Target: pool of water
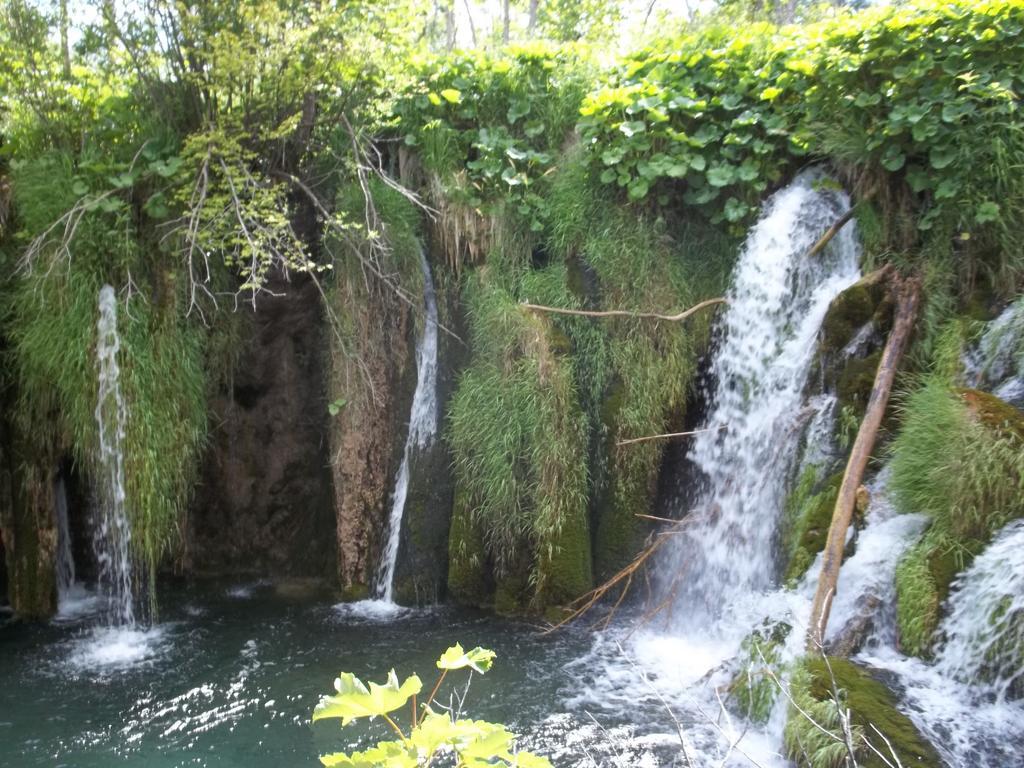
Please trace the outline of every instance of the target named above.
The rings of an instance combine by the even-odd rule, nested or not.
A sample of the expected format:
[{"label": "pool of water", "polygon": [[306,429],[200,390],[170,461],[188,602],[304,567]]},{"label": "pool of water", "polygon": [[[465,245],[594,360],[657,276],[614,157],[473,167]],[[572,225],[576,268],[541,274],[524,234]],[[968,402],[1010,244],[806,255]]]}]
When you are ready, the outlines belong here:
[{"label": "pool of water", "polygon": [[332,692],[333,679],[341,670],[381,682],[392,665],[400,677],[418,671],[427,686],[433,683],[436,657],[451,644],[492,647],[498,654],[494,669],[484,677],[473,677],[466,708],[472,716],[503,722],[523,738],[521,744],[552,758],[556,765],[672,765],[678,753],[678,739],[660,701],[642,691],[625,703],[603,702],[587,660],[594,651],[594,635],[580,628],[545,637],[532,625],[447,607],[395,612],[364,605],[361,610],[344,609],[317,595],[284,596],[269,583],[180,586],[161,595],[161,623],[144,632],[97,628],[96,605],[85,595],[62,611],[64,617],[43,625],[0,626],[0,764],[16,766],[246,766],[250,768],[315,765],[320,753],[358,748],[388,735],[380,724],[340,726],[340,721],[311,723],[310,714],[321,693]]}]

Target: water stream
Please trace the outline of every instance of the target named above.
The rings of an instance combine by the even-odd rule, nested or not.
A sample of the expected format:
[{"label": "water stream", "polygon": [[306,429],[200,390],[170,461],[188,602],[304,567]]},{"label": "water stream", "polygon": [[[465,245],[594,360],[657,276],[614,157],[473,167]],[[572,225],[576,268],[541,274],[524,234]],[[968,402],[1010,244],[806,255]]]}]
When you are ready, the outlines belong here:
[{"label": "water stream", "polygon": [[805,258],[821,233],[850,207],[847,195],[825,187],[819,172],[806,172],[772,198],[743,246],[728,296],[729,304],[718,328],[719,339],[712,369],[714,387],[706,427],[720,428],[697,435],[690,455],[705,477],[705,489],[694,510],[695,521],[675,543],[673,556],[663,569],[674,576],[683,575],[677,607],[683,633],[698,624],[702,633],[721,615],[722,607],[752,592],[771,587],[776,576],[775,537],[784,503],[786,479],[790,477],[807,421],[804,391],[815,350],[817,335],[831,299],[859,278],[859,250],[853,228],[845,228],[827,249],[816,258]]},{"label": "water stream", "polygon": [[424,315],[422,332],[416,346],[417,376],[410,414],[407,437],[392,497],[386,541],[375,576],[373,588],[375,598],[385,603],[393,603],[394,578],[399,550],[401,528],[409,487],[411,467],[415,452],[425,447],[434,440],[438,421],[437,386],[438,330],[436,297],[429,265],[425,253],[421,248],[420,259],[423,278]]},{"label": "water stream", "polygon": [[95,413],[98,431],[97,490],[98,503],[93,532],[93,545],[99,572],[99,587],[106,600],[108,622],[114,625],[131,626],[135,624],[133,581],[130,546],[131,532],[126,506],[124,455],[123,447],[127,417],[126,405],[120,388],[118,354],[121,345],[117,327],[117,298],[113,287],[105,284],[99,293],[99,317],[97,329],[98,398]]}]

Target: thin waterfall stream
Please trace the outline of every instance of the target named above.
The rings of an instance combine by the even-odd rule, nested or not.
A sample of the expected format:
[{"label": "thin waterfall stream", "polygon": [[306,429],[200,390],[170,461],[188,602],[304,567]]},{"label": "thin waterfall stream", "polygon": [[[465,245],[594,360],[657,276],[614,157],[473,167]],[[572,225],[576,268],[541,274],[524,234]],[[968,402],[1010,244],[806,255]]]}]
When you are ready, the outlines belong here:
[{"label": "thin waterfall stream", "polygon": [[424,317],[422,331],[416,347],[417,377],[410,413],[407,437],[395,483],[387,526],[387,536],[374,579],[373,594],[376,599],[388,603],[393,603],[394,580],[399,551],[402,522],[409,490],[411,467],[416,451],[429,445],[435,438],[438,420],[437,385],[438,351],[438,319],[436,297],[429,265],[424,251],[421,247],[419,254],[423,280]]},{"label": "thin waterfall stream", "polygon": [[135,626],[133,580],[131,554],[131,528],[126,507],[124,442],[128,411],[120,387],[120,370],[118,355],[121,345],[117,327],[117,297],[113,287],[105,284],[99,293],[99,318],[97,326],[98,397],[95,413],[98,431],[98,506],[94,528],[93,545],[99,572],[99,586],[107,601],[106,609],[109,622],[116,626]]}]

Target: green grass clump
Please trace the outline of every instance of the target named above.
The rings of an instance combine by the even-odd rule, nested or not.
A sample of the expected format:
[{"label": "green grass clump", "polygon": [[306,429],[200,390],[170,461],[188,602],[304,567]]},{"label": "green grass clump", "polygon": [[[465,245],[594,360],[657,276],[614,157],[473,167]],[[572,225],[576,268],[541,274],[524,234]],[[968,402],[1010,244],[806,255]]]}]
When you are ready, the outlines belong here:
[{"label": "green grass clump", "polygon": [[955,577],[1007,521],[1024,516],[1024,418],[1020,412],[984,392],[951,389],[945,376],[934,375],[908,396],[902,406],[903,425],[891,448],[891,488],[895,502],[902,511],[928,514],[932,525],[922,540],[903,556],[896,571],[898,618],[901,645],[906,652],[922,656],[930,654],[944,601]]},{"label": "green grass clump", "polygon": [[[468,502],[473,529],[479,531],[499,582],[516,581],[525,561],[535,601],[544,604],[571,599],[590,587],[589,525],[586,513],[588,483],[586,419],[579,403],[569,337],[551,317],[524,310],[504,285],[520,283],[520,290],[539,300],[568,304],[565,270],[560,264],[530,273],[518,282],[497,254],[486,272],[468,277],[465,290],[473,352],[471,366],[462,374],[449,411],[449,430],[458,484]],[[460,551],[469,544],[452,540],[452,545]]]},{"label": "green grass clump", "polygon": [[[120,287],[118,306],[120,385],[127,409],[124,440],[126,504],[132,527],[133,556],[138,566],[152,576],[158,564],[179,542],[182,517],[195,485],[199,454],[207,432],[207,331],[185,315],[185,297],[174,270],[148,251],[150,247],[126,210],[99,210],[84,215],[67,252],[44,248],[32,269],[13,282],[3,329],[11,342],[11,359],[19,401],[17,420],[20,431],[28,437],[27,460],[43,465],[64,453],[72,455],[87,478],[95,473],[98,439],[95,411],[98,388],[95,352],[98,295],[105,282]],[[73,167],[65,155],[45,155],[21,166],[16,181],[19,217],[26,238],[70,205]]]}]

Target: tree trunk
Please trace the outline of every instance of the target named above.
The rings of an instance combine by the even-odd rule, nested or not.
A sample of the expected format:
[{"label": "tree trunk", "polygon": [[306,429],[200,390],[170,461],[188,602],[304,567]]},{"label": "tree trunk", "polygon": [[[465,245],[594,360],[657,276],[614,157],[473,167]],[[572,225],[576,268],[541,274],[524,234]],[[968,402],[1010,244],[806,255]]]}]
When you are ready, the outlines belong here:
[{"label": "tree trunk", "polygon": [[529,9],[528,32],[530,37],[532,38],[536,29],[539,6],[539,0],[530,0]]},{"label": "tree trunk", "polygon": [[66,80],[71,78],[71,63],[69,43],[69,21],[67,0],[60,0],[59,9],[60,42],[63,60],[63,74]]},{"label": "tree trunk", "polygon": [[873,448],[889,398],[896,371],[905,349],[916,316],[920,292],[920,281],[916,277],[901,281],[895,277],[897,294],[894,325],[884,349],[865,414],[852,449],[839,491],[824,552],[822,568],[808,626],[808,650],[817,653],[823,646],[832,601],[834,597],[845,545],[846,536],[856,501],[856,495]]},{"label": "tree trunk", "polygon": [[503,33],[502,35],[503,43],[507,45],[510,40],[510,0],[503,0]]}]

